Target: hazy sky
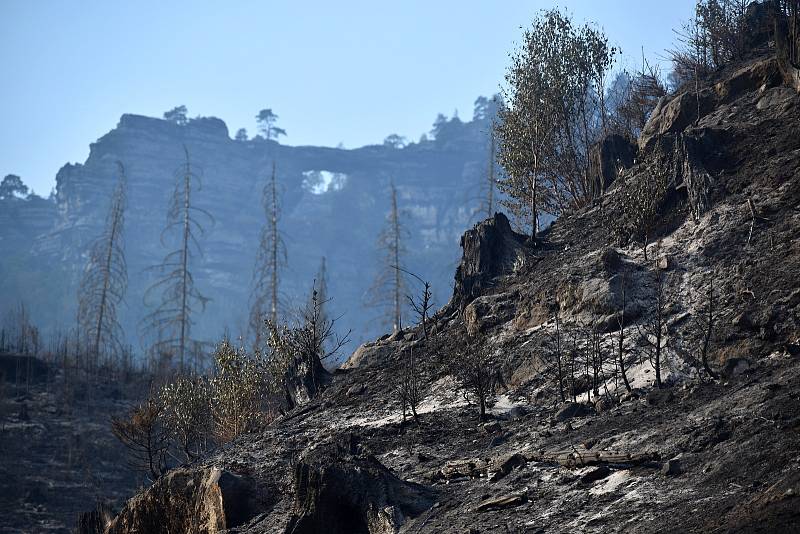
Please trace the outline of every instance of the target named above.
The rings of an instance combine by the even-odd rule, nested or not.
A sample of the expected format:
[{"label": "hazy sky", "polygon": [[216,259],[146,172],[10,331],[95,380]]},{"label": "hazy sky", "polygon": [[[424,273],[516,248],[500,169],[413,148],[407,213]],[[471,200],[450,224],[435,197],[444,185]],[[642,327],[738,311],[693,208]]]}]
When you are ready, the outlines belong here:
[{"label": "hazy sky", "polygon": [[[190,116],[218,116],[227,122],[231,135],[242,126],[254,135],[256,111],[271,106],[288,134],[283,143],[354,147],[379,142],[392,132],[415,139],[429,130],[438,112],[470,118],[475,97],[497,92],[507,64],[507,56],[538,10],[558,4],[545,1],[486,0],[318,1],[205,1],[37,0],[0,0],[0,174],[17,173],[42,196],[54,186],[56,172],[65,162],[84,162],[90,143],[114,127],[123,112],[157,116],[176,105],[186,104]],[[578,19],[596,21],[625,53],[621,64],[636,67],[640,62],[642,45],[647,57],[656,58],[675,41],[672,30],[690,16],[695,0],[584,0],[559,3]]]}]

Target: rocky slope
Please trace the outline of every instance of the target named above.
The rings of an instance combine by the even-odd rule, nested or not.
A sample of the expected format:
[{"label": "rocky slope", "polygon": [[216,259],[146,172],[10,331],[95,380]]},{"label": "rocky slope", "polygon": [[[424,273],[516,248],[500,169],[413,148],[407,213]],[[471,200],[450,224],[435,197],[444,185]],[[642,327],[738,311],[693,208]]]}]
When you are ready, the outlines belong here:
[{"label": "rocky slope", "polygon": [[45,332],[72,327],[78,283],[86,260],[87,244],[101,232],[120,160],[125,166],[128,180],[128,210],[126,214],[126,249],[129,279],[126,306],[119,314],[130,343],[139,347],[138,325],[146,310],[141,303],[144,290],[152,281],[146,269],[160,262],[168,250],[160,241],[176,170],[182,164],[184,144],[202,180],[202,190],[194,192],[196,205],[209,211],[216,220],[200,241],[204,254],[193,267],[198,290],[211,299],[205,314],[197,317],[197,330],[209,341],[218,341],[225,327],[236,337],[247,327],[249,289],[260,230],[266,221],[260,197],[275,161],[282,202],[281,226],[289,260],[281,289],[288,304],[307,294],[324,255],[327,259],[329,289],[336,315],[346,313],[340,324],[366,335],[380,332],[379,311],[365,308],[365,295],[376,268],[376,241],[390,208],[389,182],[397,184],[401,214],[408,232],[407,268],[430,280],[440,304],[447,300],[452,269],[458,259],[458,236],[475,218],[488,161],[488,119],[482,115],[467,123],[454,119],[439,124],[437,138],[397,148],[380,144],[351,150],[304,146],[293,147],[258,138],[247,141],[232,140],[224,122],[215,118],[196,118],[183,125],[143,116],[123,115],[117,127],[91,145],[90,157],[82,164],[66,164],[58,173],[55,200],[0,202],[0,315],[23,300],[31,311],[34,320]]},{"label": "rocky slope", "polygon": [[[434,318],[429,340],[418,326],[359,347],[321,396],[252,434],[243,436],[197,464],[185,467],[133,498],[107,527],[106,532],[133,533],[146,526],[153,532],[370,532],[799,532],[800,526],[800,290],[797,283],[800,256],[800,94],[795,70],[764,49],[707,79],[699,96],[688,90],[664,99],[645,128],[636,159],[592,206],[559,219],[535,246],[513,232],[503,214],[478,224],[462,237],[463,259],[457,271],[453,298]],[[560,402],[551,351],[545,348],[555,329],[555,314],[568,333],[579,324],[591,324],[610,359],[617,340],[616,321],[624,305],[625,361],[633,392],[628,392],[608,359],[595,394],[588,385],[576,390],[578,403]],[[487,423],[482,424],[447,370],[455,354],[468,355],[487,350],[498,364],[503,378]],[[654,219],[648,261],[640,244],[622,239],[607,215],[624,218],[624,196],[633,186],[666,177],[667,186]],[[413,348],[424,368],[420,423],[402,426],[396,392],[403,354]],[[653,369],[638,330],[651,318],[656,275],[665,279],[663,388],[653,388]],[[715,334],[709,355],[716,380],[703,370],[698,357],[703,335],[695,328],[703,305],[703,292],[712,278],[717,292]],[[155,526],[159,517],[169,517],[169,530]],[[576,350],[585,350],[584,341],[576,338]]]}]

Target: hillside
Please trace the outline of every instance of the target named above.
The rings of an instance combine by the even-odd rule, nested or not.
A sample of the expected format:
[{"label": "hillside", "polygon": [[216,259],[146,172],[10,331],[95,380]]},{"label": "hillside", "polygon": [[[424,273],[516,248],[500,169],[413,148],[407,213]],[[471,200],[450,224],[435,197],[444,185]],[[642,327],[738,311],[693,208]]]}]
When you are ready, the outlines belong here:
[{"label": "hillside", "polygon": [[[501,213],[464,233],[452,299],[434,316],[427,340],[420,325],[358,347],[321,396],[193,464],[175,469],[129,501],[104,530],[109,533],[150,532],[385,533],[404,532],[800,532],[800,290],[797,283],[800,249],[800,73],[766,46],[704,80],[699,89],[685,88],[659,102],[640,138],[636,159],[591,206],[559,218],[535,243],[515,233]],[[479,354],[485,355],[479,366],[498,372],[498,387],[485,424],[454,379]],[[665,185],[657,197],[648,250],[626,234],[631,192],[658,180]],[[552,343],[557,316],[565,343],[577,354],[605,355],[593,377],[589,365],[571,373],[567,402],[560,398]],[[419,424],[402,424],[397,392],[405,359],[412,349],[420,362]],[[646,356],[651,338],[639,335],[658,315],[661,319],[661,387],[654,387],[654,366]],[[709,373],[700,360],[707,291],[714,280],[713,333],[708,347]],[[622,329],[623,361],[632,390],[626,390],[614,359]]]}]

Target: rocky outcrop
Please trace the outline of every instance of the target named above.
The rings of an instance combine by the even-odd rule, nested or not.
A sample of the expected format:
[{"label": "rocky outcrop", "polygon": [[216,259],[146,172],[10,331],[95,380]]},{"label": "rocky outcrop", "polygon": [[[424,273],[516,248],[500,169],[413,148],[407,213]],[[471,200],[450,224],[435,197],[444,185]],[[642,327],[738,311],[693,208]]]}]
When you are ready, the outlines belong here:
[{"label": "rocky outcrop", "polygon": [[590,177],[589,190],[592,198],[596,199],[603,195],[623,169],[630,168],[634,163],[637,147],[626,138],[618,134],[609,134],[593,146],[590,152],[590,164],[589,171]]},{"label": "rocky outcrop", "polygon": [[408,518],[416,517],[434,504],[434,492],[421,485],[402,481],[372,456],[359,454],[356,450],[343,450],[339,447],[333,445],[321,447],[305,456],[296,467],[294,481],[294,496],[293,513],[285,532],[295,534],[312,534],[322,532],[333,534],[393,534],[399,531]]},{"label": "rocky outcrop", "polygon": [[129,500],[123,509],[106,527],[105,534],[130,534],[146,532],[150,534],[172,534],[178,532],[190,534],[214,534],[242,525],[266,508],[267,497],[261,496],[252,481],[246,477],[214,468],[198,469],[176,468],[157,480],[149,489]]},{"label": "rocky outcrop", "polygon": [[463,250],[462,259],[456,271],[454,292],[451,303],[462,309],[474,299],[491,288],[498,276],[508,274],[521,267],[526,259],[525,248],[526,237],[513,231],[507,217],[501,213],[496,213],[493,218],[487,219],[466,232],[461,239],[461,246]]},{"label": "rocky outcrop", "polygon": [[147,310],[142,304],[142,294],[153,281],[148,267],[160,263],[169,249],[160,243],[176,168],[183,162],[182,145],[186,145],[195,169],[201,174],[202,188],[193,191],[193,201],[215,217],[199,241],[204,253],[192,265],[196,286],[209,300],[205,313],[196,315],[194,332],[209,342],[217,342],[227,325],[237,335],[246,322],[251,278],[260,231],[266,220],[260,198],[274,160],[282,203],[281,229],[287,246],[288,268],[282,273],[281,290],[289,314],[306,298],[324,255],[329,273],[330,314],[340,316],[341,335],[352,327],[356,344],[383,333],[373,311],[364,306],[363,296],[377,269],[375,243],[390,208],[389,182],[394,181],[408,232],[406,267],[431,281],[436,302],[445,303],[449,297],[452,264],[458,259],[458,240],[464,229],[474,222],[464,191],[481,182],[486,163],[486,120],[453,123],[438,139],[414,143],[401,148],[379,145],[351,149],[285,145],[259,138],[246,141],[232,140],[223,120],[197,117],[183,126],[161,119],[125,114],[116,127],[93,143],[86,162],[66,165],[58,172],[55,200],[0,201],[0,316],[23,299],[45,335],[75,313],[75,296],[84,264],[87,245],[102,230],[119,160],[125,165],[128,187],[125,248],[129,277],[127,303],[119,318],[131,344],[140,346],[139,324]]}]

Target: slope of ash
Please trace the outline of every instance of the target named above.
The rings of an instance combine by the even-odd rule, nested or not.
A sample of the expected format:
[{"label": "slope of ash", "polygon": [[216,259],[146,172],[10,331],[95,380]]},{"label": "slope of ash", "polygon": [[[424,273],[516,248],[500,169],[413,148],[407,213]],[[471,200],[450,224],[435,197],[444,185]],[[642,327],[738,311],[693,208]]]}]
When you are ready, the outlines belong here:
[{"label": "slope of ash", "polygon": [[[500,213],[464,234],[453,299],[431,319],[428,340],[419,325],[358,348],[322,394],[256,433],[243,436],[199,463],[175,470],[129,502],[107,528],[107,532],[350,532],[800,532],[800,286],[800,85],[797,71],[765,49],[717,74],[697,91],[688,89],[661,101],[641,136],[636,159],[590,207],[562,217],[534,243],[514,232]],[[573,402],[561,403],[551,346],[557,314],[561,328],[590,324],[612,359],[625,287],[625,363],[632,392],[609,367],[594,388],[585,384]],[[451,375],[458,361],[486,350],[502,376],[485,423]],[[642,245],[624,237],[625,199],[639,184],[656,179],[666,183],[650,228],[647,260]],[[654,388],[654,372],[639,332],[652,317],[656,275],[664,279],[662,388]],[[397,392],[404,357],[413,347],[422,377],[419,423],[402,424]],[[716,292],[714,341],[708,352],[714,379],[704,370],[699,356],[703,338],[696,326],[711,279]]]}]

